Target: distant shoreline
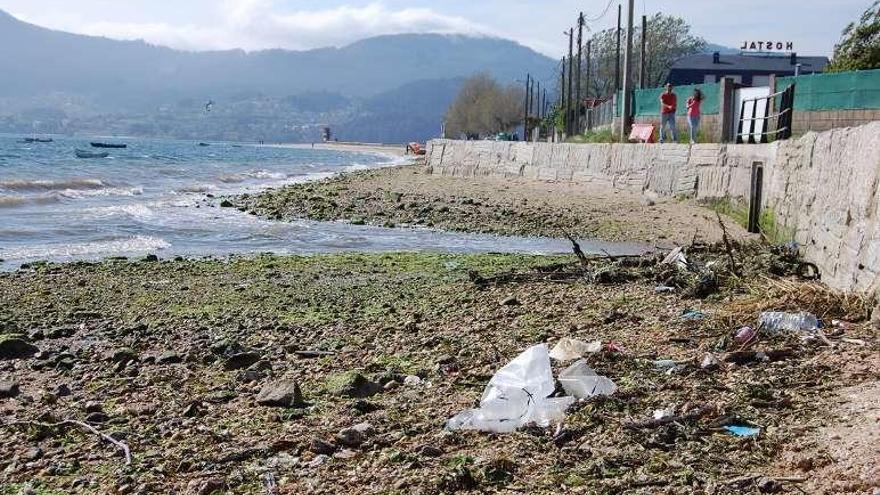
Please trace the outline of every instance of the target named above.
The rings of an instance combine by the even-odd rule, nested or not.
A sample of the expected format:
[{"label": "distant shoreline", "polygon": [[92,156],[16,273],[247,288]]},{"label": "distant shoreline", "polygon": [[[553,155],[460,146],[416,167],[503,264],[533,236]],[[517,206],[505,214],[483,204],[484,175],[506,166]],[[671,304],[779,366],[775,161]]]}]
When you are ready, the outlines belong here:
[{"label": "distant shoreline", "polygon": [[277,144],[265,145],[283,148],[314,149],[340,151],[375,153],[401,157],[406,156],[406,145],[402,144],[361,143],[358,142],[317,142],[313,144],[305,143]]}]

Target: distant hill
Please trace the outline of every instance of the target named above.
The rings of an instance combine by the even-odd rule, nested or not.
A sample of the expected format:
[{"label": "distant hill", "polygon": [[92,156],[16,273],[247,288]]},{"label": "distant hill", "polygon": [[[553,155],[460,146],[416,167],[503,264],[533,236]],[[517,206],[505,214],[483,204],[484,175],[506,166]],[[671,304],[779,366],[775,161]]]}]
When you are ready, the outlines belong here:
[{"label": "distant hill", "polygon": [[703,51],[705,53],[711,53],[718,52],[721,54],[739,54],[740,50],[733,48],[721,45],[710,43],[708,43]]},{"label": "distant hill", "polygon": [[[495,38],[452,35],[410,34],[369,38],[344,47],[303,51],[269,50],[248,53],[243,51],[186,52],[135,41],[124,41],[60,32],[25,23],[0,10],[0,131],[15,132],[18,126],[31,127],[27,119],[36,117],[45,130],[71,133],[92,132],[140,133],[185,138],[198,136],[249,139],[309,140],[313,137],[286,131],[324,123],[377,142],[423,139],[428,127],[439,128],[442,115],[463,78],[481,70],[510,83],[527,73],[552,74],[556,61],[514,42]],[[199,112],[209,99],[216,102],[214,111],[225,116],[205,120]]]}]

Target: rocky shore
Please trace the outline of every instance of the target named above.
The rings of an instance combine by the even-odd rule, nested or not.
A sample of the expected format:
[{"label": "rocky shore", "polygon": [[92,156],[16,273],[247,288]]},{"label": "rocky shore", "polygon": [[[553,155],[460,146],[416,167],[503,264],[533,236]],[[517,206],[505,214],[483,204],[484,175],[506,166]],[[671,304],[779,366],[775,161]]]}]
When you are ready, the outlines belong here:
[{"label": "rocky shore", "polygon": [[[833,444],[816,443],[826,426],[837,424],[838,390],[876,382],[878,374],[877,332],[867,323],[865,303],[792,278],[790,259],[762,248],[739,247],[736,252],[739,276],[716,267],[716,282],[708,292],[693,292],[703,282],[649,258],[577,262],[574,257],[408,254],[244,258],[228,260],[124,261],[29,266],[0,276],[0,487],[0,493],[183,493],[187,494],[500,493],[792,493],[812,482],[810,493],[859,493],[869,485],[857,471],[864,463],[842,470],[828,457]],[[576,404],[560,429],[529,428],[507,435],[443,431],[447,418],[474,405],[491,375],[528,346],[568,337],[602,342],[602,351],[587,356],[590,365],[620,387],[614,395]],[[853,321],[827,344],[791,336],[763,336],[743,354],[733,337],[739,327],[753,325],[763,309],[813,311],[824,318]],[[706,266],[725,266],[725,250],[694,246],[688,255]],[[733,423],[759,427],[759,437],[739,438],[722,428]],[[668,410],[677,420],[652,423],[656,410]],[[121,444],[130,449],[130,465]]]},{"label": "rocky shore", "polygon": [[[304,218],[394,227],[411,226],[506,235],[564,237],[566,232],[581,238],[593,238],[611,241],[641,241],[670,247],[698,240],[713,242],[721,239],[722,233],[714,212],[686,202],[646,196],[596,183],[552,183],[513,179],[482,178],[478,180],[430,175],[423,165],[410,165],[347,174],[325,180],[295,185],[254,195],[230,198],[228,204],[270,219],[285,220]],[[746,238],[746,232],[733,222],[726,222],[730,235],[737,238]]]},{"label": "rocky shore", "polygon": [[[656,200],[591,184],[570,185],[527,182],[473,181],[427,175],[420,165],[357,173],[224,202],[281,221],[294,218],[406,225],[521,235],[578,236],[685,246],[683,255],[662,262],[666,253],[634,258],[406,253],[235,257],[228,259],[111,259],[99,263],[29,264],[0,278],[0,494],[316,494],[577,493],[678,494],[781,493],[869,494],[877,485],[876,422],[880,414],[878,324],[871,324],[871,301],[834,292],[802,278],[797,258],[787,250],[753,243],[731,222],[725,244],[715,215],[689,203]],[[491,375],[528,347],[543,343],[553,346],[568,337],[595,344],[584,357],[591,368],[615,382],[616,393],[574,404],[559,427],[527,427],[511,434],[445,430],[448,418],[477,404]],[[822,333],[748,331],[766,310],[813,313],[827,323]],[[571,363],[553,361],[554,376]]]}]

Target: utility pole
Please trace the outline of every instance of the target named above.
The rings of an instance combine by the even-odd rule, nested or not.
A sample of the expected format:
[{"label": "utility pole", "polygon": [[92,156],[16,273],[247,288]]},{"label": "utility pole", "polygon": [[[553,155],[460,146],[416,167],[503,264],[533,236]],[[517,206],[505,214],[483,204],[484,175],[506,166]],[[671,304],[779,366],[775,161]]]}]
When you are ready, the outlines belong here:
[{"label": "utility pole", "polygon": [[568,83],[568,113],[566,134],[570,137],[573,133],[573,116],[572,111],[573,107],[572,103],[573,95],[573,73],[574,67],[573,54],[574,32],[573,28],[569,30],[569,60]]},{"label": "utility pole", "polygon": [[525,97],[524,108],[523,131],[523,141],[527,140],[528,125],[529,107],[529,88],[530,74],[527,74],[526,85]]},{"label": "utility pole", "polygon": [[640,63],[639,89],[646,89],[646,49],[647,27],[647,15],[642,15],[641,38]]},{"label": "utility pole", "polygon": [[616,54],[615,77],[615,94],[621,88],[620,81],[621,52],[621,33],[622,11],[621,3],[618,7],[617,29],[616,34]]},{"label": "utility pole", "polygon": [[581,89],[582,67],[583,34],[583,29],[585,20],[584,17],[583,12],[581,12],[578,19],[578,37],[577,42],[578,46],[577,65],[576,90],[575,125],[575,130],[576,134],[580,134],[581,130],[581,112],[582,106]]},{"label": "utility pole", "polygon": [[620,135],[620,139],[623,143],[628,142],[628,138],[632,122],[632,104],[633,82],[632,75],[633,53],[633,35],[634,13],[634,0],[629,0],[628,25],[626,40],[626,46],[624,70],[623,76],[624,80],[623,101],[623,109],[621,121]]},{"label": "utility pole", "polygon": [[[587,44],[586,53],[586,61],[585,92],[585,99],[589,100],[590,96],[590,88],[591,66],[591,40],[588,40]],[[590,111],[586,113],[587,117],[587,128],[592,131],[592,112]]]},{"label": "utility pole", "polygon": [[[561,93],[559,103],[559,107],[561,112],[567,112],[566,103],[566,90],[565,85],[566,63],[566,59],[563,55],[561,69],[561,79],[560,83]],[[564,118],[563,123],[567,122]]]}]

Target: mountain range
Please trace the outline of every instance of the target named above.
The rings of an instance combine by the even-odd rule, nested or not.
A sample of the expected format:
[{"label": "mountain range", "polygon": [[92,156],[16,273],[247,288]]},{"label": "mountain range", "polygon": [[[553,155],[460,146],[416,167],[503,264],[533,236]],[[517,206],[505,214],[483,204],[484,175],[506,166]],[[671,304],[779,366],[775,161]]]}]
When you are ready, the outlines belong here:
[{"label": "mountain range", "polygon": [[[28,24],[0,10],[0,132],[29,132],[35,127],[46,133],[135,135],[189,139],[258,140],[290,142],[317,140],[320,125],[330,125],[340,140],[403,142],[437,136],[444,113],[466,76],[485,71],[501,81],[513,82],[529,73],[554,77],[556,61],[514,42],[495,38],[454,35],[416,34],[381,36],[362,40],[344,47],[297,51],[289,50],[185,52],[138,41],[123,41],[56,31]],[[207,101],[215,103],[206,111]]]}]

